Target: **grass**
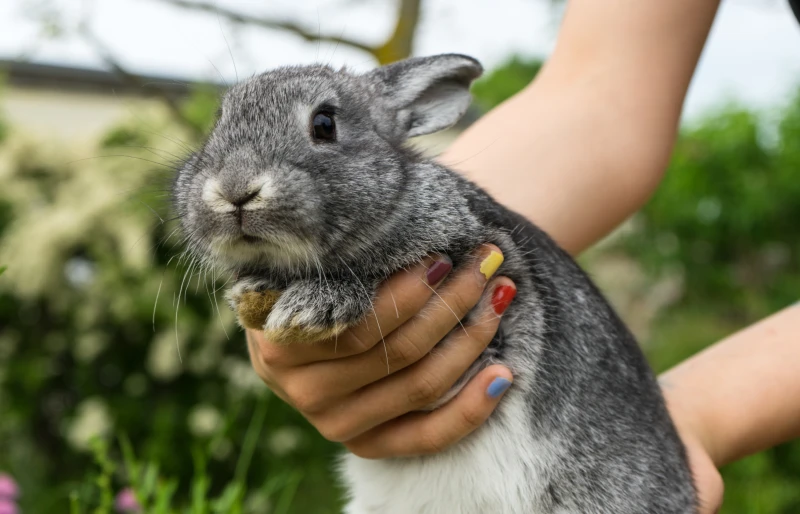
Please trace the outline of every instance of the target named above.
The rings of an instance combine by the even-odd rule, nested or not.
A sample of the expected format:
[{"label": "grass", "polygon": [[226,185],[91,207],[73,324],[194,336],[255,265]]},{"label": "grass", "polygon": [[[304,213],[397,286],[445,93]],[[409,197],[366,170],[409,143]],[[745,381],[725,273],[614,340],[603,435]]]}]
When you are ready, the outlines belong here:
[{"label": "grass", "polygon": [[[158,463],[139,461],[130,440],[123,435],[118,438],[118,449],[121,454],[121,463],[111,457],[112,449],[108,441],[94,438],[91,445],[96,469],[91,472],[80,486],[73,490],[70,496],[70,514],[112,514],[115,510],[115,484],[119,491],[129,488],[139,506],[139,510],[128,510],[123,512],[140,512],[150,514],[248,514],[252,512],[263,512],[269,505],[269,512],[276,514],[287,514],[291,511],[297,490],[303,478],[303,474],[297,470],[285,472],[271,477],[256,490],[249,491],[247,487],[247,477],[257,442],[262,430],[267,410],[268,397],[265,397],[258,405],[251,419],[232,479],[229,483],[221,487],[213,487],[207,469],[207,448],[195,447],[191,454],[194,464],[194,475],[187,487],[182,487],[178,479],[162,476]],[[212,495],[212,489],[220,492]]]}]

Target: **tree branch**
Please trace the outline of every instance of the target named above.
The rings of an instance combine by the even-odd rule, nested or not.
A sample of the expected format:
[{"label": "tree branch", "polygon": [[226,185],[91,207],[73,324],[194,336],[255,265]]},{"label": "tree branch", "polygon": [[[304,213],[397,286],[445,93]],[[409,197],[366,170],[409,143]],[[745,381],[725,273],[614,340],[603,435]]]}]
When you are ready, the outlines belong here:
[{"label": "tree branch", "polygon": [[377,49],[365,43],[334,35],[317,34],[292,22],[269,19],[235,11],[206,2],[198,2],[187,0],[158,0],[163,3],[181,8],[214,14],[236,23],[258,26],[263,28],[287,31],[309,42],[314,42],[318,41],[335,43],[351,47],[368,53],[377,59]]},{"label": "tree branch", "polygon": [[399,0],[398,12],[396,20],[396,24],[392,34],[385,43],[376,49],[374,54],[381,65],[386,64],[409,57],[412,53],[416,31],[419,21],[421,0]]},{"label": "tree branch", "polygon": [[156,97],[162,100],[176,120],[186,127],[196,136],[202,135],[197,127],[188,120],[181,109],[176,99],[163,89],[154,84],[145,82],[138,76],[126,70],[114,57],[108,50],[94,35],[85,24],[81,24],[78,29],[83,38],[90,44],[105,63],[114,73],[126,82],[145,93]]}]

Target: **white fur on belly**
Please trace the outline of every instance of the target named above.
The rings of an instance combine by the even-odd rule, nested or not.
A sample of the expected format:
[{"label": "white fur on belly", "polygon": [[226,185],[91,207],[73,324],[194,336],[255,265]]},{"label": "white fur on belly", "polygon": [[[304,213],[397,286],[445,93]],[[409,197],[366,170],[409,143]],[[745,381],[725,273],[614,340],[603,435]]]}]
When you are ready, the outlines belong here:
[{"label": "white fur on belly", "polygon": [[534,440],[523,409],[523,399],[520,394],[513,394],[511,390],[502,401],[501,407],[485,425],[459,444],[439,455],[403,459],[381,460],[367,460],[351,455],[345,456],[342,463],[342,475],[351,495],[351,500],[345,510],[346,514],[535,514],[541,511],[541,499],[548,482],[542,472],[558,456],[560,445],[555,441]]}]

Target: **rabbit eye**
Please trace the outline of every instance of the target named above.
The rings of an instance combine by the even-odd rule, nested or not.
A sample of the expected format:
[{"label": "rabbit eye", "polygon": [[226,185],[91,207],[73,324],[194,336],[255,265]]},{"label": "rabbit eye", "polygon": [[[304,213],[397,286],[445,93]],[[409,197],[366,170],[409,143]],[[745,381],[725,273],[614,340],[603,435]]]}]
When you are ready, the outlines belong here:
[{"label": "rabbit eye", "polygon": [[313,137],[317,140],[330,141],[335,140],[336,134],[335,122],[332,113],[323,111],[314,115],[312,122]]}]

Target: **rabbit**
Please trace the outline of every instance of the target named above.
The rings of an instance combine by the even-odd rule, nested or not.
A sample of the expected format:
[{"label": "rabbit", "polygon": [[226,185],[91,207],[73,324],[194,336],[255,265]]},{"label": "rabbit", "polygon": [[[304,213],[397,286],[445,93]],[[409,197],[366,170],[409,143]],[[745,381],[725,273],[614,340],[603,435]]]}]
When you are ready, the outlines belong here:
[{"label": "rabbit", "polygon": [[515,281],[518,291],[490,345],[454,389],[491,363],[501,363],[513,370],[514,383],[489,419],[471,435],[440,454],[369,461],[347,453],[340,464],[342,478],[349,492],[347,514],[683,514],[697,511],[697,497],[684,447],[669,416],[659,386],[634,338],[581,268],[549,236],[521,216],[500,205],[477,185],[410,148],[406,139],[451,127],[471,104],[470,83],[483,73],[479,61],[460,54],[411,58],[362,73],[320,65],[277,68],[235,85],[224,93],[217,122],[203,146],[186,160],[174,182],[174,202],[192,255],[231,274],[234,283],[226,294],[242,325],[261,328],[274,344],[332,344],[335,336],[368,316],[377,286],[395,272],[435,253],[449,255],[456,268],[468,262],[470,252],[488,241],[502,249],[505,259],[498,272]]}]

